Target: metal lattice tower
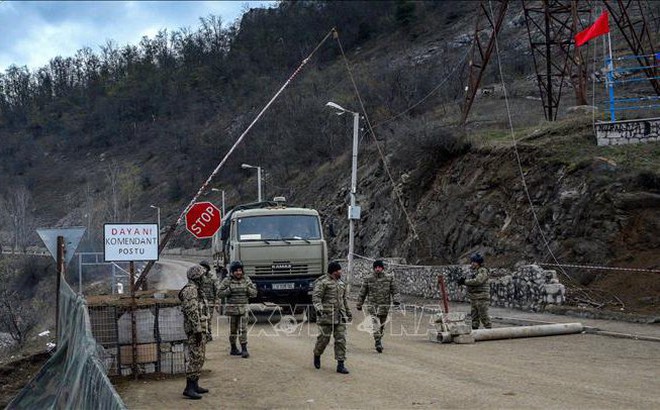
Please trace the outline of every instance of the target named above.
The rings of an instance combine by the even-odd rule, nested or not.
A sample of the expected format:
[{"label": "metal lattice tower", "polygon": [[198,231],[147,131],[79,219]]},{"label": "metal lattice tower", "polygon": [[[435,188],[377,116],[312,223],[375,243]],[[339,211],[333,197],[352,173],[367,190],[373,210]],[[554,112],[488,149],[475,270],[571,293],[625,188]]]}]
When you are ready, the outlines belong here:
[{"label": "metal lattice tower", "polygon": [[544,108],[545,118],[550,122],[556,120],[557,112],[566,76],[569,75],[572,61],[571,54],[574,32],[574,14],[572,2],[553,0],[544,0],[540,2],[523,1],[523,6],[526,24],[536,72],[537,82]]},{"label": "metal lattice tower", "polygon": [[637,0],[617,0],[616,2],[610,1],[602,1],[609,12],[622,34],[641,67],[645,67],[644,71],[652,86],[657,95],[660,95],[660,81],[658,81],[660,73],[654,61],[655,50],[652,37],[649,31],[649,25],[645,16],[644,8],[641,1]]},{"label": "metal lattice tower", "polygon": [[[573,47],[573,53],[568,55],[572,64],[569,66],[571,82],[575,91],[576,105],[587,105],[586,89],[587,69],[585,62],[589,60],[588,55],[590,48]],[[585,25],[582,21],[590,22],[592,13],[588,2],[576,0],[571,0],[572,22],[572,38],[577,33],[585,29]],[[588,18],[582,20],[583,16]]]},{"label": "metal lattice tower", "polygon": [[[469,75],[461,122],[465,124],[483,75],[495,45],[495,38],[500,31],[508,5],[508,0],[498,0],[490,2],[483,0],[479,3],[471,57],[469,64]],[[493,3],[497,5],[493,9],[494,15],[491,15],[490,7]],[[481,41],[486,39],[487,34],[487,41]]]}]

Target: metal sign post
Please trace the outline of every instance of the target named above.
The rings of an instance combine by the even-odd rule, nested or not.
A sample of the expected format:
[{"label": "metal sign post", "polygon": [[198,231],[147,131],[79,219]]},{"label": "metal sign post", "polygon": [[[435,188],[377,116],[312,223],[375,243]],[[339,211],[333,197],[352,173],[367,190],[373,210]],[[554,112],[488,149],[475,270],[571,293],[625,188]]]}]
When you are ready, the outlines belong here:
[{"label": "metal sign post", "polygon": [[[60,293],[61,279],[65,273],[65,267],[71,259],[85,232],[85,227],[81,228],[40,228],[36,230],[38,234],[55,260],[57,265],[56,294],[56,332],[56,341],[59,336],[59,297]],[[69,252],[67,254],[67,243]]]}]

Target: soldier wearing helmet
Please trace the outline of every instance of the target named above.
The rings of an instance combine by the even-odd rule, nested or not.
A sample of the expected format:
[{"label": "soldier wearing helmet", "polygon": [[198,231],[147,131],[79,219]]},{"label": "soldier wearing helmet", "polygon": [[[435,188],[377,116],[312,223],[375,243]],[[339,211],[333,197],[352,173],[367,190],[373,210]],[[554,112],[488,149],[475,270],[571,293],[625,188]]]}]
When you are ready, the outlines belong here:
[{"label": "soldier wearing helmet", "polygon": [[218,303],[218,295],[219,281],[215,272],[212,270],[208,261],[203,260],[198,264],[204,269],[204,273],[201,279],[201,286],[209,306],[209,324],[206,336],[208,342],[212,340],[212,329],[211,325],[213,322],[213,315]]},{"label": "soldier wearing helmet", "polygon": [[206,334],[208,330],[209,322],[208,324],[209,312],[208,305],[201,287],[204,270],[201,266],[193,266],[187,270],[188,283],[183,287],[179,293],[179,297],[184,318],[184,330],[187,336],[189,359],[186,370],[186,379],[187,383],[183,395],[191,399],[202,399],[201,393],[207,393],[208,389],[203,388],[199,386],[198,381],[205,358]]},{"label": "soldier wearing helmet", "polygon": [[[249,355],[247,348],[247,325],[248,317],[247,306],[249,299],[257,296],[257,289],[253,282],[246,276],[244,276],[243,266],[240,261],[233,261],[230,265],[230,275],[224,278],[220,284],[218,292],[218,296],[224,298],[226,303],[224,311],[226,315],[230,317],[230,334],[229,339],[231,347],[230,355],[239,355],[247,359]],[[237,338],[240,340],[241,350],[239,351],[236,344]]]},{"label": "soldier wearing helmet", "polygon": [[488,313],[490,294],[490,287],[488,279],[488,270],[482,266],[484,262],[483,256],[479,253],[474,253],[470,258],[470,271],[467,279],[462,277],[457,281],[458,285],[466,285],[471,304],[471,320],[473,329],[478,329],[481,323],[487,328],[491,328],[492,326]]},{"label": "soldier wearing helmet", "polygon": [[377,260],[373,262],[373,273],[364,277],[358,298],[357,305],[357,310],[362,310],[363,305],[367,300],[367,310],[371,318],[373,327],[372,328],[376,349],[380,354],[383,350],[382,339],[385,325],[386,324],[391,303],[396,306],[400,305],[399,294],[393,275],[384,272],[385,267],[382,260]]}]

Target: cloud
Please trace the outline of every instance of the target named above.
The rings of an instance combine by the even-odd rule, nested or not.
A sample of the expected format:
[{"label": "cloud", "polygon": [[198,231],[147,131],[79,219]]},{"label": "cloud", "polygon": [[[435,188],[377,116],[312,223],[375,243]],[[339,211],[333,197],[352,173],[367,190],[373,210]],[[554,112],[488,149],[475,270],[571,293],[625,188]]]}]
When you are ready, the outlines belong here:
[{"label": "cloud", "polygon": [[97,53],[100,46],[111,40],[121,46],[127,44],[138,44],[143,36],[152,37],[162,29],[166,29],[170,32],[186,27],[194,29],[198,27],[200,18],[213,14],[221,17],[224,25],[228,26],[241,16],[243,11],[249,8],[275,6],[275,1],[251,1],[247,2],[229,1],[168,1],[164,2],[152,1],[51,1],[5,1],[0,3],[0,72],[4,72],[12,64],[20,66],[27,65],[32,71],[45,65],[53,58],[59,55],[63,57],[74,56],[77,50],[88,46]]}]

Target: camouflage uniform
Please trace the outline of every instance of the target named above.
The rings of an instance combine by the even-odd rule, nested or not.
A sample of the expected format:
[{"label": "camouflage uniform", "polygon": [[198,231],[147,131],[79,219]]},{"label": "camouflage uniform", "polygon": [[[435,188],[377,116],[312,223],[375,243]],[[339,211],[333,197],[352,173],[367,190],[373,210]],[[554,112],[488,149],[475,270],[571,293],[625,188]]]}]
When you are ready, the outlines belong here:
[{"label": "camouflage uniform", "polygon": [[399,293],[393,275],[385,273],[384,271],[375,271],[370,275],[364,277],[357,304],[359,311],[367,298],[367,311],[371,317],[373,328],[373,336],[378,346],[382,338],[385,324],[388,316],[391,303],[399,304]]},{"label": "camouflage uniform", "polygon": [[336,280],[332,278],[330,274],[326,274],[318,279],[315,283],[312,299],[314,307],[317,312],[317,324],[319,328],[319,333],[314,350],[314,356],[321,356],[330,340],[331,336],[334,336],[334,344],[335,360],[343,362],[346,358],[346,323],[352,320],[352,314],[348,306],[346,291],[346,284],[340,279]]},{"label": "camouflage uniform", "polygon": [[201,286],[207,301],[209,305],[209,324],[207,332],[207,341],[212,340],[212,327],[214,311],[217,305],[218,294],[219,284],[216,273],[212,270],[209,270],[202,276],[201,281],[202,285]]},{"label": "camouflage uniform", "polygon": [[490,286],[488,280],[488,271],[485,267],[480,267],[475,270],[471,268],[469,278],[464,281],[471,301],[471,311],[472,329],[478,329],[481,321],[485,328],[490,328],[492,327],[488,313],[490,294]]},{"label": "camouflage uniform", "polygon": [[229,341],[234,346],[238,335],[241,344],[247,343],[247,323],[248,319],[247,312],[247,305],[249,302],[249,298],[253,298],[257,296],[257,290],[255,285],[247,276],[243,276],[241,279],[237,279],[232,273],[221,281],[218,291],[218,297],[225,298],[225,302],[224,313],[230,317],[230,332]]},{"label": "camouflage uniform", "polygon": [[[204,336],[208,329],[208,305],[199,283],[204,269],[198,265],[189,270],[188,274],[189,282],[180,290],[179,297],[182,303],[182,311],[184,318],[184,330],[188,338],[189,360],[185,375],[189,378],[198,378],[205,359],[205,347],[206,341]],[[199,275],[195,280],[190,277],[195,275]]]}]

